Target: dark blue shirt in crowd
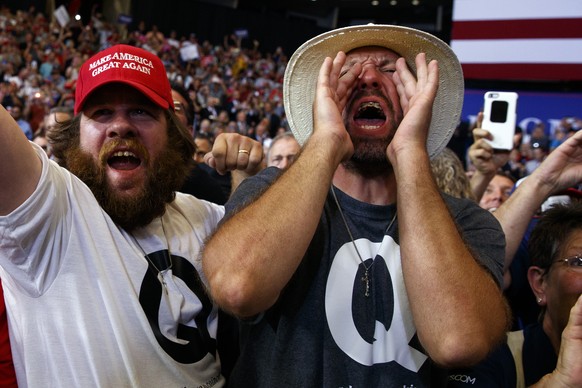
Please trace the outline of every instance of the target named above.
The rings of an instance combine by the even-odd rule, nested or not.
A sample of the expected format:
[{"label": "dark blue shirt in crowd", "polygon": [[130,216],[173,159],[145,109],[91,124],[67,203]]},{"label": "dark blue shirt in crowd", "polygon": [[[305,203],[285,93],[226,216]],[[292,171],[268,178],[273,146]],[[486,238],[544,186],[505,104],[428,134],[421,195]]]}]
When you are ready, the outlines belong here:
[{"label": "dark blue shirt in crowd", "polygon": [[[493,352],[483,361],[472,368],[455,370],[450,372],[448,388],[459,388],[476,387],[490,388],[494,387],[503,388],[515,388],[517,380],[515,362],[508,345],[504,343]],[[545,375],[554,371],[557,363],[557,356],[548,337],[539,322],[525,327],[524,332],[524,340],[522,354],[525,385],[529,386],[539,381]]]}]

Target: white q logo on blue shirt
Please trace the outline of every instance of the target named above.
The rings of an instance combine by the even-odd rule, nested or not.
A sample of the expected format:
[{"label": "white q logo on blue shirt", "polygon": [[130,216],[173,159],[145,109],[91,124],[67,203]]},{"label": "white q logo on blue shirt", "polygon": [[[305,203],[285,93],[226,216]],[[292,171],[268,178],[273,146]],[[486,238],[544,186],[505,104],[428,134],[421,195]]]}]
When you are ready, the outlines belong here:
[{"label": "white q logo on blue shirt", "polygon": [[409,343],[416,331],[410,310],[400,263],[400,249],[397,243],[389,236],[385,236],[382,243],[374,243],[366,239],[359,239],[355,241],[363,259],[379,256],[390,259],[386,261],[388,272],[392,276],[394,309],[390,328],[386,330],[384,324],[375,320],[374,342],[370,343],[363,339],[356,327],[353,316],[352,307],[352,300],[354,281],[360,264],[360,260],[351,241],[343,245],[337,252],[332,264],[327,283],[325,299],[325,307],[327,320],[332,336],[341,350],[356,362],[368,366],[395,361],[403,367],[414,372],[418,371],[427,359],[426,355],[410,346]]}]

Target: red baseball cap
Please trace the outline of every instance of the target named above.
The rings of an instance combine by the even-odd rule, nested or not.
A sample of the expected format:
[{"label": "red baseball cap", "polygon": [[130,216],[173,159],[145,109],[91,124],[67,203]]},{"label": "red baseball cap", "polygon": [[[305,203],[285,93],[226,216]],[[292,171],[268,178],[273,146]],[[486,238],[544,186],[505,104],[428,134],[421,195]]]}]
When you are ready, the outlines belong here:
[{"label": "red baseball cap", "polygon": [[171,87],[162,61],[154,54],[141,48],[120,44],[103,50],[84,62],[80,70],[76,86],[74,111],[75,115],[80,112],[89,95],[100,86],[110,83],[117,82],[123,83],[131,86],[138,90],[156,104],[165,109],[174,109],[173,99],[171,93]]}]

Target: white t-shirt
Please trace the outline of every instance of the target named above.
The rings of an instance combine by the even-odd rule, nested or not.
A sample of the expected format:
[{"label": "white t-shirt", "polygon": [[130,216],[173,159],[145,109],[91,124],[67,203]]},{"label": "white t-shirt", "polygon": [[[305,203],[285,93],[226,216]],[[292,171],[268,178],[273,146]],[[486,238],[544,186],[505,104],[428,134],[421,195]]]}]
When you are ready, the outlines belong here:
[{"label": "white t-shirt", "polygon": [[[0,274],[4,288],[12,350],[20,387],[217,387],[224,385],[216,348],[217,310],[205,294],[199,255],[203,242],[224,215],[222,207],[178,192],[164,215],[131,235],[116,226],[99,205],[88,187],[72,174],[48,160],[40,148],[35,147],[43,162],[41,179],[34,193],[17,209],[7,216],[0,217]],[[160,270],[172,264],[162,278],[145,257],[144,251]]]}]

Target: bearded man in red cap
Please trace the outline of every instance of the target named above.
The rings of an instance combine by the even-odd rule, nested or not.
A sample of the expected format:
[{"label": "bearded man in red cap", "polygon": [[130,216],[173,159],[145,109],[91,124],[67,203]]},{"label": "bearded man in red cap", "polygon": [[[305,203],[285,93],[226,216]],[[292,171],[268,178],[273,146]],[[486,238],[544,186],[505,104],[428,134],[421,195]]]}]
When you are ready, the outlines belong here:
[{"label": "bearded man in red cap", "polygon": [[[195,148],[192,138],[175,114],[170,86],[161,60],[143,49],[118,44],[95,55],[81,67],[77,84],[74,118],[56,128],[52,139],[66,164],[66,169],[49,160],[40,147],[28,142],[6,110],[0,109],[0,271],[5,295],[15,367],[19,386],[102,387],[127,386],[222,386],[224,382],[216,349],[217,310],[205,292],[205,282],[197,259],[203,242],[225,213],[222,207],[176,192],[187,175]],[[219,141],[216,159],[222,170],[238,169],[253,173],[262,160],[261,145],[241,136],[230,136]]]}]

